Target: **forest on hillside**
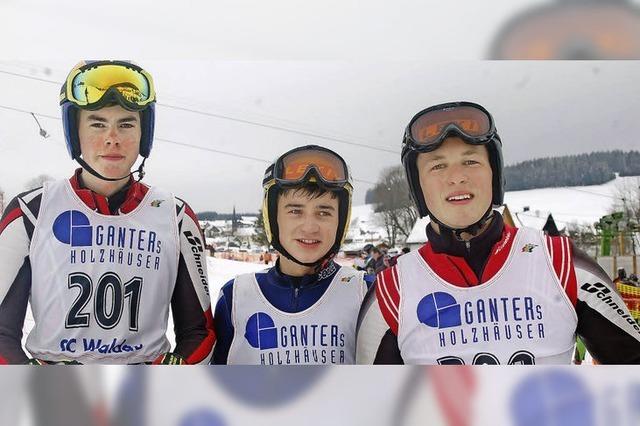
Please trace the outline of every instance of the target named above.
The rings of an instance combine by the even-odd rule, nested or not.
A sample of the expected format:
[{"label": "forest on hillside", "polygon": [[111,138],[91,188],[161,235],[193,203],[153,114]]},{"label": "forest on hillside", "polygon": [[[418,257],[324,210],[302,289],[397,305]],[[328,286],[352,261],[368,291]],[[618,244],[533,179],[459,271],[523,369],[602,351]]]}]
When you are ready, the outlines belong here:
[{"label": "forest on hillside", "polygon": [[550,187],[597,185],[614,179],[616,172],[621,176],[640,176],[640,151],[625,151],[615,150],[610,151],[558,157],[550,157],[526,161],[505,167],[506,189],[510,191]]}]

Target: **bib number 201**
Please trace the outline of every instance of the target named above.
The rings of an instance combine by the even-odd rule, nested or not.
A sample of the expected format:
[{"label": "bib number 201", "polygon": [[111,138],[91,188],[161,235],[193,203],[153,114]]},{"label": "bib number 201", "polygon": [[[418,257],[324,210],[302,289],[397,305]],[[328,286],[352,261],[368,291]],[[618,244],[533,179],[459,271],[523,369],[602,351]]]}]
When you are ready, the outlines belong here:
[{"label": "bib number 201", "polygon": [[[98,281],[93,299],[94,307],[93,312],[97,323],[104,329],[112,329],[119,323],[122,317],[125,300],[128,300],[129,316],[129,330],[138,332],[138,324],[140,297],[142,285],[142,278],[135,277],[123,284],[118,275],[107,271]],[[90,327],[90,313],[84,311],[94,292],[93,283],[90,277],[83,273],[71,273],[68,278],[68,289],[78,288],[80,292],[71,307],[67,316],[65,326],[67,328]]]}]

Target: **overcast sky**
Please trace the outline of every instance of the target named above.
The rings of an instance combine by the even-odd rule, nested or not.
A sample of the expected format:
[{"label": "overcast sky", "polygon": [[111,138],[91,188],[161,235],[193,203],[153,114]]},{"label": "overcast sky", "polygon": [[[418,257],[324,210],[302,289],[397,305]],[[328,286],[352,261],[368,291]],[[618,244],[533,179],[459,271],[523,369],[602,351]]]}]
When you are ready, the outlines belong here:
[{"label": "overcast sky", "polygon": [[[68,70],[81,58],[132,58],[154,75],[159,99],[155,145],[147,166],[145,182],[165,187],[187,200],[195,210],[258,211],[262,176],[266,163],[173,144],[166,140],[268,160],[297,145],[315,143],[334,149],[346,158],[356,179],[375,182],[383,168],[399,164],[400,141],[405,125],[416,111],[437,102],[468,99],[485,105],[493,114],[503,140],[506,164],[538,157],[614,149],[638,149],[637,124],[640,111],[638,88],[639,62],[507,62],[479,61],[501,23],[531,1],[496,2],[503,6],[498,13],[469,2],[468,14],[447,18],[453,12],[437,2],[398,2],[395,10],[382,9],[382,2],[365,2],[371,14],[366,23],[357,20],[361,9],[351,2],[322,2],[291,15],[298,2],[219,2],[203,11],[199,2],[183,2],[186,7],[178,11],[146,1],[125,4],[128,18],[154,11],[134,28],[122,22],[122,9],[65,1],[50,5],[37,1],[0,1],[0,14],[7,25],[0,29],[0,36],[16,42],[2,45],[0,64],[0,185],[11,197],[22,190],[29,179],[43,173],[58,178],[69,177],[75,166],[65,151],[60,120],[44,116],[59,117],[58,90]],[[51,137],[42,139],[32,116],[1,107],[9,107],[34,112]],[[361,204],[369,184],[356,183],[355,204]],[[392,153],[360,147],[355,143],[396,152]],[[207,114],[177,110],[171,106],[193,109]],[[189,25],[174,25],[177,18],[189,21]],[[38,7],[44,14],[31,14]],[[98,41],[91,34],[101,34]]]}]

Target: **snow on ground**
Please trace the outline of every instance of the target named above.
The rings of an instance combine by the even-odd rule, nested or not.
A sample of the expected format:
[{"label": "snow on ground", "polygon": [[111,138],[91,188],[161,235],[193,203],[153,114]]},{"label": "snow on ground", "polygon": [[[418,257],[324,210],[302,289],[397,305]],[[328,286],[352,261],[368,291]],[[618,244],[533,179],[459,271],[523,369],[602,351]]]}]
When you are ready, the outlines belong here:
[{"label": "snow on ground", "polygon": [[209,288],[212,301],[212,305],[216,302],[220,288],[228,281],[238,275],[243,273],[254,272],[265,269],[266,265],[255,263],[242,262],[217,258],[207,257],[209,280]]},{"label": "snow on ground", "polygon": [[374,212],[374,204],[363,204],[365,205],[352,206],[350,220],[350,233],[359,229],[365,230],[371,233],[385,234],[386,232],[379,214]]},{"label": "snow on ground", "polygon": [[414,245],[421,245],[426,242],[426,226],[430,221],[428,216],[422,218],[418,218],[411,231],[406,241],[407,244]]},{"label": "snow on ground", "polygon": [[343,244],[342,251],[350,251],[361,250],[364,245],[369,242],[378,242],[387,238],[387,234],[383,224],[381,214],[374,212],[374,204],[364,204],[366,205],[352,206],[349,229],[346,239],[352,242]]}]

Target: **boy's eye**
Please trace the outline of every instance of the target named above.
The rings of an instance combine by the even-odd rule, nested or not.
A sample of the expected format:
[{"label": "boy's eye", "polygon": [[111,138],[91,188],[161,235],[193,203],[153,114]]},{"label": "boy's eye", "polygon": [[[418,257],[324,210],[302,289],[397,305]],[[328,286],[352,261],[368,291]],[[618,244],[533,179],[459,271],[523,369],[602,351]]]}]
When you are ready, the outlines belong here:
[{"label": "boy's eye", "polygon": [[478,161],[474,160],[469,160],[465,161],[466,166],[467,165],[470,165],[479,164]]},{"label": "boy's eye", "polygon": [[323,216],[329,217],[332,215],[331,212],[327,211],[322,210],[324,211],[319,211],[318,215]]},{"label": "boy's eye", "polygon": [[445,164],[444,163],[440,163],[435,165],[432,167],[432,170],[439,170],[445,168]]}]

